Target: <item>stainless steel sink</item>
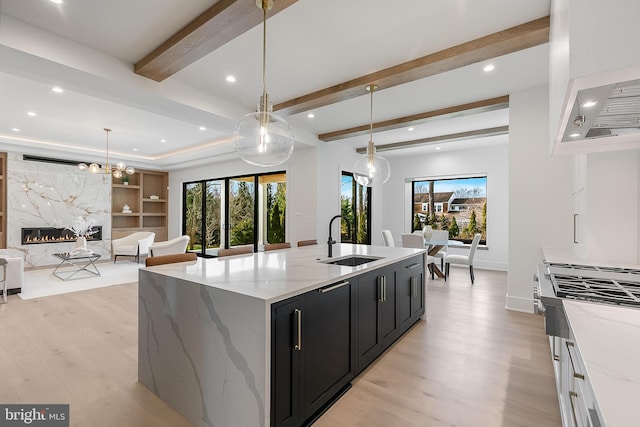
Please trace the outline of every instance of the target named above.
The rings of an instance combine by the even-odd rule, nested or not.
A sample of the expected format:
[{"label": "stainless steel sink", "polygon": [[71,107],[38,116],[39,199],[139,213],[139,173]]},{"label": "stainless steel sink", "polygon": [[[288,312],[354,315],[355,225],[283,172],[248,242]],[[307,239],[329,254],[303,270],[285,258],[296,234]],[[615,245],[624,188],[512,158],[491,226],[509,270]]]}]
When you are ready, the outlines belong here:
[{"label": "stainless steel sink", "polygon": [[345,257],[334,259],[325,260],[321,261],[322,263],[338,265],[355,267],[366,263],[376,261],[383,258],[377,257],[364,256],[356,255],[351,255]]}]

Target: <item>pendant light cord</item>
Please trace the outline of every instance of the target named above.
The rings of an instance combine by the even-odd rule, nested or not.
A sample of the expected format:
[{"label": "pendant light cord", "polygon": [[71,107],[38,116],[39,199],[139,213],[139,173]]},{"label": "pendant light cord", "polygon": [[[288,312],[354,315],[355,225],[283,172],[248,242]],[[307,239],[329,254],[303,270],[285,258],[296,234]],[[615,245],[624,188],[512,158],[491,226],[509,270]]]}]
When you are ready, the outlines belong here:
[{"label": "pendant light cord", "polygon": [[374,140],[372,136],[373,132],[373,99],[374,85],[370,85],[370,141]]},{"label": "pendant light cord", "polygon": [[263,83],[262,108],[263,112],[267,112],[268,104],[268,100],[266,88],[266,33],[267,35],[266,28],[267,14],[268,0],[262,0],[263,20],[263,74],[262,72]]}]

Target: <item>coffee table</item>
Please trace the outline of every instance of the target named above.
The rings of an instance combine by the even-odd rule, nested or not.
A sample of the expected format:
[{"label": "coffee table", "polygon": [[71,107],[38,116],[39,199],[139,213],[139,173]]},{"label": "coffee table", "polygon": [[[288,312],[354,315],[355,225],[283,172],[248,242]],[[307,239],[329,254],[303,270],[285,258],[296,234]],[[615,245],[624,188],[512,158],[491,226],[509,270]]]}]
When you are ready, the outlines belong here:
[{"label": "coffee table", "polygon": [[[102,255],[95,253],[78,256],[74,256],[68,252],[56,253],[52,255],[61,260],[60,264],[54,269],[53,274],[57,277],[64,281],[70,280],[79,273],[84,271],[94,276],[99,276],[101,275],[95,263]],[[87,276],[75,277],[79,279]],[[62,266],[67,266],[70,267],[66,269]]]}]

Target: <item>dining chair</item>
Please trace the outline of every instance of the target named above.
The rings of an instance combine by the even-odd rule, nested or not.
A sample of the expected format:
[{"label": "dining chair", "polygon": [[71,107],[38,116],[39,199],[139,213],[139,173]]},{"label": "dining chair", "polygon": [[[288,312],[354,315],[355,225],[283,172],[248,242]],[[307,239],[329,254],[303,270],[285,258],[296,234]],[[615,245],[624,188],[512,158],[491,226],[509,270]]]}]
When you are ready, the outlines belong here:
[{"label": "dining chair", "polygon": [[474,281],[474,277],[473,262],[475,253],[481,237],[481,233],[476,233],[471,244],[470,250],[468,255],[464,255],[452,254],[445,256],[444,260],[445,264],[445,281],[449,274],[449,268],[450,264],[468,265],[469,267],[471,282],[473,285]]},{"label": "dining chair", "polygon": [[388,247],[393,247],[395,246],[392,234],[390,230],[382,230],[382,234],[384,242],[384,245]]},{"label": "dining chair", "polygon": [[189,252],[187,253],[183,253],[163,255],[152,256],[145,259],[145,266],[147,267],[166,264],[175,263],[195,261],[197,260],[197,256],[195,252]]},{"label": "dining chair", "polygon": [[[433,230],[431,240],[435,242],[448,242],[449,234],[448,230]],[[434,255],[434,257],[440,259],[440,265],[441,270],[444,270],[444,258],[446,257],[448,249],[448,243],[446,243],[443,248]]]},{"label": "dining chair", "polygon": [[[411,233],[405,233],[401,235],[402,239],[402,247],[408,248],[425,249],[425,243],[424,236]],[[430,256],[425,251],[425,277],[428,271],[430,272],[432,280],[434,279],[434,272],[431,264],[434,264],[435,258]]]},{"label": "dining chair", "polygon": [[297,246],[299,247],[304,246],[318,245],[317,240],[313,239],[314,240],[302,240],[297,242]]},{"label": "dining chair", "polygon": [[289,242],[286,242],[282,243],[266,244],[264,247],[264,252],[269,251],[281,249],[286,249],[291,248],[291,244]]},{"label": "dining chair", "polygon": [[236,255],[253,253],[253,247],[251,246],[243,246],[241,247],[237,247],[226,249],[222,249],[218,250],[218,254],[217,255],[218,257],[222,257]]}]

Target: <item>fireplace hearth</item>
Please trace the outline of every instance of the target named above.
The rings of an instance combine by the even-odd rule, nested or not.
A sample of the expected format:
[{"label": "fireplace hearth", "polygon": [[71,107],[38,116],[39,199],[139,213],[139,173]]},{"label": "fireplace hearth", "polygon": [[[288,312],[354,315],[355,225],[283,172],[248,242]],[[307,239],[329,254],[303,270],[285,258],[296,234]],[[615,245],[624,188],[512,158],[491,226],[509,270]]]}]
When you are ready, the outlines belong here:
[{"label": "fireplace hearth", "polygon": [[[44,227],[34,227],[30,228],[22,228],[21,239],[21,244],[25,245],[40,244],[74,242],[76,241],[76,236],[69,230],[64,228]],[[98,241],[102,240],[102,226],[95,226],[91,229],[98,231],[87,238],[87,241]]]}]

